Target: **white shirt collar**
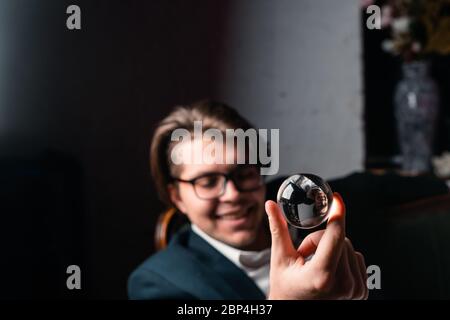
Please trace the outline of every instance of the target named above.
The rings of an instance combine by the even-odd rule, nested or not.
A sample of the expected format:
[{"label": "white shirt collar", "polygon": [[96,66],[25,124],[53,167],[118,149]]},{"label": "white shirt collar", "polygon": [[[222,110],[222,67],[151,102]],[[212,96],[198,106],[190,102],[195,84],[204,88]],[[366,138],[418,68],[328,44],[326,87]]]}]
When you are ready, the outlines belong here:
[{"label": "white shirt collar", "polygon": [[246,251],[235,248],[213,238],[207,234],[194,224],[190,224],[193,231],[226,257],[227,258],[240,268],[246,271],[257,269],[264,266],[268,265],[270,260],[270,248],[265,249],[261,251]]}]

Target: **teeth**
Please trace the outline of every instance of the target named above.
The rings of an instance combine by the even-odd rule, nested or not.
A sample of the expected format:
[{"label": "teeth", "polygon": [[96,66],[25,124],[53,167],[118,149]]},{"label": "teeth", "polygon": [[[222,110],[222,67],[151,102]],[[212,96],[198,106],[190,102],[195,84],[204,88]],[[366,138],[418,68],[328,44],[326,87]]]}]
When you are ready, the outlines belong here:
[{"label": "teeth", "polygon": [[245,213],[237,214],[231,214],[220,217],[226,220],[231,220],[238,219],[247,215],[247,212],[243,212]]},{"label": "teeth", "polygon": [[243,211],[240,211],[240,213],[230,213],[218,216],[218,218],[226,220],[236,220],[249,215],[251,211],[252,207],[250,207]]}]

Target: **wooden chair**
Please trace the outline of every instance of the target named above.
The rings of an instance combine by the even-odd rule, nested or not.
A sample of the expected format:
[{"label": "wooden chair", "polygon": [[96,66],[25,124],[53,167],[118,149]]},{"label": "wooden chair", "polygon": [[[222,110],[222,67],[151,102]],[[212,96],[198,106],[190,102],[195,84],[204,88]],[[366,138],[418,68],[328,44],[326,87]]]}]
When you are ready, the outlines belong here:
[{"label": "wooden chair", "polygon": [[185,225],[189,224],[188,218],[183,214],[179,212],[176,208],[173,207],[165,211],[160,214],[157,221],[156,226],[154,237],[155,248],[156,252],[165,248],[169,242],[173,234],[178,230]]}]

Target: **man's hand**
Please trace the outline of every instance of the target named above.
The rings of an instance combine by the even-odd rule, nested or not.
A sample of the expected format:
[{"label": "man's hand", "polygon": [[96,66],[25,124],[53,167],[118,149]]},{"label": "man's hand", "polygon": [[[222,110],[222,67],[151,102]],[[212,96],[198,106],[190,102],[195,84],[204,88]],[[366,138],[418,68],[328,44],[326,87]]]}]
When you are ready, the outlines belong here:
[{"label": "man's hand", "polygon": [[[355,252],[351,243],[345,236],[345,206],[341,196],[335,192],[331,209],[330,216],[326,229],[309,234],[302,242],[297,250],[293,246],[288,230],[287,224],[279,207],[274,201],[267,201],[265,205],[269,220],[272,239],[269,299],[283,299],[287,300],[306,299],[367,299],[368,295],[366,268],[363,255],[359,252]],[[313,255],[311,259],[306,261],[310,255]]]}]

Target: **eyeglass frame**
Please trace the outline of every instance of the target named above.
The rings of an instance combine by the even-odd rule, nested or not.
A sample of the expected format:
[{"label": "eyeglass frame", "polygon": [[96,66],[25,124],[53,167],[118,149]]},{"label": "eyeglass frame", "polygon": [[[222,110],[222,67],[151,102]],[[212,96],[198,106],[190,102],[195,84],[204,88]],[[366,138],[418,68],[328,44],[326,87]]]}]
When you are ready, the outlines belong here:
[{"label": "eyeglass frame", "polygon": [[[238,166],[228,173],[216,172],[212,172],[206,173],[194,178],[187,180],[175,177],[172,177],[173,180],[180,182],[188,183],[192,185],[194,192],[199,199],[206,200],[213,200],[219,198],[225,194],[227,182],[231,180],[233,183],[235,188],[240,192],[252,192],[257,190],[261,188],[265,183],[265,176],[259,174],[260,179],[260,183],[257,187],[249,189],[243,189],[239,187],[235,180],[233,176],[238,170],[243,168],[242,166]],[[195,183],[197,179],[204,178],[210,176],[214,176],[216,175],[221,176],[225,178],[223,185],[222,190],[219,195],[209,198],[200,197],[197,192]],[[245,166],[248,167],[254,167],[258,168],[258,166]]]}]

